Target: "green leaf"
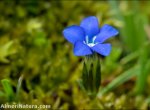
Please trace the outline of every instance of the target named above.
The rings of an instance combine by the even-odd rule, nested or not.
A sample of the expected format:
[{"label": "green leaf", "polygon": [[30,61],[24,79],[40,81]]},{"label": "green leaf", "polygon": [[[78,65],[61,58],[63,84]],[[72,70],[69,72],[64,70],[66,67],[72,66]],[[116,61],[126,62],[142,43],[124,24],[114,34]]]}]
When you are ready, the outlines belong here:
[{"label": "green leaf", "polygon": [[94,81],[93,73],[94,75],[93,68],[93,63],[91,63],[91,65],[89,69],[88,76],[88,85],[90,92],[93,92],[94,90],[94,85],[95,87],[94,83],[93,79]]},{"label": "green leaf", "polygon": [[88,72],[87,67],[84,61],[83,66],[82,77],[82,81],[83,85],[86,90],[88,89],[88,74],[87,76]]},{"label": "green leaf", "polygon": [[137,59],[139,56],[139,50],[134,52],[133,52],[128,55],[127,54],[124,58],[120,59],[122,60],[120,61],[122,65],[124,65],[128,63],[133,60]]},{"label": "green leaf", "polygon": [[9,101],[12,101],[14,98],[14,94],[13,89],[11,85],[9,80],[8,79],[5,79],[1,80],[2,85],[6,94]]},{"label": "green leaf", "polygon": [[98,91],[101,84],[101,70],[100,61],[101,60],[97,59],[96,70],[95,74],[96,74],[95,78],[97,79],[95,79],[96,91]]},{"label": "green leaf", "polygon": [[130,79],[138,74],[140,69],[139,66],[139,65],[136,66],[126,71],[116,78],[109,84],[101,90],[98,92],[97,96],[99,97],[108,92],[112,90],[122,84]]},{"label": "green leaf", "polygon": [[146,45],[141,49],[140,54],[139,60],[140,66],[140,72],[137,77],[136,83],[135,90],[137,94],[142,94],[144,91],[147,85],[147,78],[150,71],[150,67],[149,69],[150,65],[149,54],[150,54],[149,51],[149,45]]},{"label": "green leaf", "polygon": [[0,46],[0,62],[7,63],[9,63],[9,60],[5,57],[7,57],[12,54],[13,54],[17,51],[11,50],[11,48],[14,42],[12,41],[9,42],[2,46]]}]

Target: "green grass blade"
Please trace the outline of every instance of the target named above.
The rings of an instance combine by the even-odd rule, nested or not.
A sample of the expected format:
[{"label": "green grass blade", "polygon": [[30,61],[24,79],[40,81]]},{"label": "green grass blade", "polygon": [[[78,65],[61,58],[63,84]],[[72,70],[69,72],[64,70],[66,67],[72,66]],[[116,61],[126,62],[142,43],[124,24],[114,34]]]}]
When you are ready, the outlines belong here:
[{"label": "green grass blade", "polygon": [[106,88],[100,89],[100,90],[97,95],[99,97],[108,92],[122,84],[127,81],[133,77],[137,75],[140,69],[139,66],[136,66],[126,71],[119,76],[115,79],[109,84],[105,87]]},{"label": "green grass blade", "polygon": [[9,80],[8,79],[4,79],[2,80],[1,81],[2,85],[7,96],[9,101],[12,101],[14,98],[14,93],[11,85]]},{"label": "green grass blade", "polygon": [[138,78],[140,80],[137,80],[137,86],[136,90],[138,91],[135,91],[139,94],[142,94],[145,90],[147,86],[147,79],[148,75],[150,72],[150,67],[149,69],[150,65],[150,60],[148,60],[147,64],[146,62],[145,68],[142,69],[143,71],[142,70]]}]

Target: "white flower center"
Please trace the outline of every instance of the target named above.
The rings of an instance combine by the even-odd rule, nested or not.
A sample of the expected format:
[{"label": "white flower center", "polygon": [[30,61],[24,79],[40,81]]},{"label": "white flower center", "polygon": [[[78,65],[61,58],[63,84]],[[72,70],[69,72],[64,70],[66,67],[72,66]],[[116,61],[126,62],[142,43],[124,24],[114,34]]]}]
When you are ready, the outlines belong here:
[{"label": "white flower center", "polygon": [[89,43],[87,45],[90,47],[92,47],[96,44],[92,43]]},{"label": "white flower center", "polygon": [[90,37],[86,36],[86,41],[83,42],[90,47],[96,46],[94,45],[96,44],[95,41],[96,37],[95,35],[92,39],[92,42],[89,42],[89,38]]}]

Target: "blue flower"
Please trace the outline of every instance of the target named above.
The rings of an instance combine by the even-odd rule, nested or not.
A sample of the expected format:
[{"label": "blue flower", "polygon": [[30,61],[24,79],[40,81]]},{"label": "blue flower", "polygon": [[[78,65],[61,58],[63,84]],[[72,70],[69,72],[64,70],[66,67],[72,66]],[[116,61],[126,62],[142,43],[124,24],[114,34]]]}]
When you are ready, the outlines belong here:
[{"label": "blue flower", "polygon": [[100,28],[99,27],[98,19],[94,16],[91,16],[84,19],[83,20],[80,25],[81,26],[75,25],[70,26],[63,30],[63,34],[66,39],[71,43],[74,45],[74,54],[77,56],[84,56],[93,54],[95,52],[104,56],[108,56],[110,54],[111,48],[111,44],[109,43],[103,43],[109,38],[115,36],[119,33],[115,28],[111,26],[106,24]]}]

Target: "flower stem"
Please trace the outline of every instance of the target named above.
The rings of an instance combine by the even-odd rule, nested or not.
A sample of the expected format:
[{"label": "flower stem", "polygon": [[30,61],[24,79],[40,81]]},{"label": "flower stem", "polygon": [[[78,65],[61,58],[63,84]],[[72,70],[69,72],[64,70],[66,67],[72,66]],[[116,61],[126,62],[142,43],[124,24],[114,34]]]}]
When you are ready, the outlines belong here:
[{"label": "flower stem", "polygon": [[99,89],[101,82],[101,78],[100,63],[100,59],[98,55],[99,54],[94,53],[96,54],[94,54],[90,56],[86,56],[84,60],[83,66],[82,77],[83,86],[85,89],[88,95],[92,98],[94,98],[96,95]]}]

